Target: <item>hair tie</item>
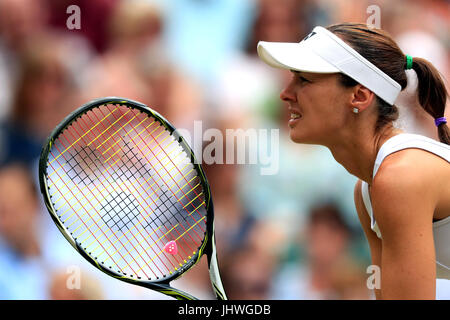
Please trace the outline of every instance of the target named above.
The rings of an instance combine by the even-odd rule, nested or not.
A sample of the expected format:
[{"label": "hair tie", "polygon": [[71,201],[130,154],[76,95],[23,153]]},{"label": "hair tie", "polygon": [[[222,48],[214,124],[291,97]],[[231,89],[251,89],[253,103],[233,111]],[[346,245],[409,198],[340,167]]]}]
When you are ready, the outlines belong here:
[{"label": "hair tie", "polygon": [[406,55],[406,70],[412,69],[413,64],[413,60],[412,56],[408,55]]},{"label": "hair tie", "polygon": [[446,118],[444,117],[440,117],[435,119],[435,123],[436,127],[438,127],[442,124],[446,124],[447,122]]}]

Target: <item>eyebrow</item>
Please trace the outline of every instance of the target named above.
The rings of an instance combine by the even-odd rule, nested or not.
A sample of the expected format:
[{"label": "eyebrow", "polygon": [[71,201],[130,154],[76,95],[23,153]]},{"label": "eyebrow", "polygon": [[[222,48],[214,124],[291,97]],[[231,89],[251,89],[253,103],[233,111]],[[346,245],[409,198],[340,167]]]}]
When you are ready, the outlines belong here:
[{"label": "eyebrow", "polygon": [[293,73],[299,75],[303,77],[305,76],[305,72],[294,70],[289,70]]},{"label": "eyebrow", "polygon": [[296,70],[292,70],[292,69],[290,70],[293,74],[298,75],[306,80],[311,81],[313,80],[307,75],[304,74],[306,73]]}]

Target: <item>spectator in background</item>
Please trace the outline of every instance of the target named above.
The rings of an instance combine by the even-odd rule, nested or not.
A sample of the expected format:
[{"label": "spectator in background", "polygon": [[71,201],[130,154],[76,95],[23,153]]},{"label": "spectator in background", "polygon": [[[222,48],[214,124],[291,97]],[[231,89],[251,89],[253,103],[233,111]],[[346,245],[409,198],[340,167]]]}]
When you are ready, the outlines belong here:
[{"label": "spectator in background", "polygon": [[0,274],[0,299],[45,299],[47,276],[46,267],[42,262],[42,251],[37,226],[39,211],[39,204],[33,182],[27,168],[20,165],[13,164],[0,169],[0,263],[2,270]]},{"label": "spectator in background", "polygon": [[109,20],[107,33],[109,38],[107,51],[86,68],[83,90],[86,101],[103,96],[121,96],[140,101],[148,105],[168,118],[177,128],[192,129],[194,120],[201,118],[201,108],[203,104],[201,90],[192,79],[175,68],[170,59],[162,39],[165,26],[160,7],[147,1],[135,0],[118,2],[111,14]]},{"label": "spectator in background", "polygon": [[[72,34],[76,34],[87,39],[97,53],[104,53],[108,46],[109,41],[108,34],[108,23],[111,15],[114,9],[121,0],[60,0],[56,1],[50,0],[45,0],[46,3],[49,9],[48,25],[52,28],[70,32]],[[67,14],[67,8],[73,5],[77,5],[80,9],[81,16],[80,18],[81,24],[79,29],[67,30],[67,20],[73,12]]]},{"label": "spectator in background", "polygon": [[0,34],[3,44],[14,53],[20,52],[22,47],[28,39],[44,31],[48,16],[48,8],[43,0],[17,0],[13,1],[9,0],[0,0]]},{"label": "spectator in background", "polygon": [[214,94],[216,98],[212,103],[220,118],[229,121],[234,121],[246,127],[256,127],[261,126],[265,127],[275,121],[279,115],[279,101],[278,97],[279,91],[280,73],[274,70],[264,68],[256,53],[256,45],[259,40],[270,41],[295,41],[301,38],[305,31],[305,21],[303,17],[308,15],[299,5],[301,0],[287,0],[283,1],[271,0],[256,0],[255,17],[252,21],[250,32],[243,50],[232,52],[224,62],[218,65],[217,72],[217,80],[214,84]]},{"label": "spectator in background", "polygon": [[376,0],[371,1],[367,0],[349,1],[345,0],[335,0],[326,2],[322,1],[313,1],[316,15],[315,16],[310,27],[317,25],[323,25],[325,26],[333,22],[342,22],[346,21],[351,22],[359,21],[365,23],[368,17],[367,7],[374,4],[378,1]]},{"label": "spectator in background", "polygon": [[320,300],[331,299],[335,300],[348,299],[367,299],[371,297],[366,286],[366,276],[362,267],[353,257],[350,248],[352,240],[352,232],[344,220],[342,214],[334,204],[320,204],[312,209],[309,215],[305,231],[305,253],[306,257],[304,263],[284,266],[280,271],[273,290],[273,298],[278,299],[301,299]]},{"label": "spectator in background", "polygon": [[274,225],[264,221],[260,221],[252,226],[248,233],[248,237],[231,251],[220,260],[221,264],[221,273],[224,287],[226,291],[228,298],[232,300],[265,300],[270,299],[270,291],[279,259],[279,250],[276,250],[280,240],[278,228],[274,228]]},{"label": "spectator in background", "polygon": [[219,256],[225,255],[237,247],[241,246],[254,222],[254,218],[246,210],[239,196],[237,184],[240,172],[239,166],[232,164],[213,164],[205,166],[205,171],[211,186],[212,197],[214,206],[214,210],[216,231],[217,251]]},{"label": "spectator in background", "polygon": [[19,57],[25,45],[29,39],[44,31],[48,15],[47,8],[43,0],[0,0],[0,97],[0,121],[4,120],[8,115],[13,103],[13,94],[15,90],[17,79],[19,75],[21,65]]},{"label": "spectator in background", "polygon": [[193,132],[194,121],[202,119],[205,105],[204,98],[204,93],[199,83],[188,74],[176,68],[170,59],[163,45],[159,41],[149,43],[137,60],[138,72],[138,76],[142,79],[145,92],[147,93],[147,101],[143,101],[162,114],[173,123],[176,128],[189,130],[192,136]]},{"label": "spectator in background", "polygon": [[153,3],[161,3],[163,10],[164,18],[167,28],[164,36],[170,59],[176,63],[175,68],[191,75],[196,81],[200,81],[207,91],[211,90],[210,86],[216,79],[218,66],[227,61],[229,55],[243,47],[253,12],[255,0],[216,0],[212,1],[182,0],[173,1],[155,0],[149,0]]},{"label": "spectator in background", "polygon": [[158,9],[145,1],[131,0],[129,1],[119,1],[107,18],[107,30],[108,46],[103,54],[97,56],[85,69],[82,83],[83,95],[87,101],[104,96],[119,96],[144,102],[151,101],[150,97],[138,72],[139,67],[138,61],[149,44],[159,42],[161,31],[161,19]]},{"label": "spectator in background", "polygon": [[[49,234],[43,234],[41,227],[42,219],[37,191],[29,169],[21,164],[14,163],[3,166],[0,170],[0,263],[2,270],[0,274],[0,299],[98,299],[102,297],[101,291],[102,286],[91,278],[88,273],[80,270],[79,288],[70,289],[67,285],[69,275],[63,266],[61,252],[53,242],[60,239],[54,238],[46,243],[45,239]],[[69,248],[71,256],[76,252]]]},{"label": "spectator in background", "polygon": [[30,165],[38,157],[44,140],[50,132],[79,102],[73,74],[63,58],[69,60],[70,54],[59,36],[47,33],[35,36],[27,40],[19,57],[19,62],[21,67],[13,100],[13,106],[10,116],[0,127],[2,150],[2,154],[0,158],[0,163],[6,163],[12,161],[20,161]]},{"label": "spectator in background", "polygon": [[265,300],[269,299],[269,291],[272,279],[272,275],[274,270],[274,259],[263,252],[255,250],[251,247],[244,246],[236,249],[231,256],[228,256],[222,264],[221,269],[223,284],[229,300]]},{"label": "spectator in background", "polygon": [[78,283],[67,286],[72,281],[68,277],[68,273],[64,270],[57,270],[51,274],[50,281],[48,286],[49,294],[49,299],[56,300],[99,300],[104,299],[101,283],[96,279],[87,274],[86,272],[80,273],[80,279],[77,279]]}]

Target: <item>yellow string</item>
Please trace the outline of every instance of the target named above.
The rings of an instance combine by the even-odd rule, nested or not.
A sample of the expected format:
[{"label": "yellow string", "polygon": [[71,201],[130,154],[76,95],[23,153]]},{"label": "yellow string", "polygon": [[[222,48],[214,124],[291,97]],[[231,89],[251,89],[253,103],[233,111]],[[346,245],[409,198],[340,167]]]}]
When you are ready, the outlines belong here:
[{"label": "yellow string", "polygon": [[[135,228],[144,220],[150,216],[151,214],[148,215],[148,216],[143,219],[137,224],[127,231],[121,238],[129,232],[130,232]],[[142,209],[141,212],[145,211],[150,205],[148,205],[148,206]],[[156,190],[150,195],[146,198],[150,198],[152,194],[154,194],[159,188]],[[93,251],[97,250],[100,245],[98,245]],[[100,257],[103,253],[104,252],[101,252],[98,257]],[[115,255],[117,252],[117,251],[113,253],[112,256]],[[105,250],[107,251],[111,246],[111,245]],[[120,238],[113,243],[114,245]],[[149,238],[147,237],[143,240],[147,240]],[[91,243],[90,245],[96,240],[94,239]],[[185,177],[181,177],[180,180],[184,178]],[[177,194],[181,189],[176,192]],[[193,169],[188,173],[189,174]],[[124,244],[128,244],[128,242]],[[186,182],[185,186],[187,184]],[[149,186],[147,189],[148,190]],[[184,189],[184,186],[183,187]],[[158,198],[159,200],[159,197]]]},{"label": "yellow string", "polygon": [[[199,220],[192,226],[177,238],[176,239],[175,241],[177,241],[182,237],[189,231],[199,223],[207,217],[205,216]],[[164,249],[163,249],[155,256],[150,260],[148,264],[150,263],[164,251]],[[136,273],[142,270],[142,268],[140,268]],[[162,237],[161,237],[157,240],[159,241]],[[177,223],[177,225],[175,227],[179,225]],[[205,202],[201,203],[204,204]],[[171,231],[173,229],[172,227]],[[154,245],[156,243],[155,241]],[[185,261],[186,263],[186,260]]]},{"label": "yellow string", "polygon": [[[99,124],[110,115],[118,109],[114,109],[114,110],[100,120],[100,122],[98,123],[79,138],[75,141],[54,159],[50,163],[54,162],[58,158],[69,149],[83,137],[95,128]],[[95,139],[90,142],[87,146],[91,145],[94,142],[110,128],[127,114],[131,111],[130,110],[124,114],[111,124],[104,130]],[[161,150],[156,154],[153,155],[152,159],[156,158],[162,150],[162,148],[160,145],[171,135],[169,134],[158,144],[151,148],[147,145],[149,151],[144,155],[147,156],[151,152],[158,146],[160,146]],[[174,195],[178,193],[191,181],[197,177],[195,176],[188,182],[184,184],[181,188],[174,193],[172,189],[179,181],[186,177],[186,176],[195,169],[191,169],[187,174],[182,176],[175,184],[169,187]],[[97,151],[101,145],[102,146],[125,126],[138,116],[136,115],[128,121],[112,134],[109,138],[104,141],[100,145],[96,147]],[[150,249],[152,247],[164,237],[178,226],[180,224],[177,224],[173,227],[150,246],[146,250]],[[181,238],[201,221],[206,217],[203,217],[187,230],[176,239],[177,240]],[[127,234],[129,232],[137,226],[135,225],[119,238],[112,243],[108,248],[108,249]],[[156,121],[154,121],[140,131],[140,133],[131,140],[133,140],[141,133],[153,124]],[[96,224],[94,218],[94,223],[90,226],[78,236],[82,236],[85,232],[89,230]],[[150,234],[146,235],[145,240],[147,239],[163,226],[160,226]],[[177,201],[179,201],[185,197],[196,188],[200,184],[198,184],[193,188],[186,194]],[[105,225],[105,223],[96,230],[93,234],[88,236],[83,242],[87,240]],[[116,142],[101,154],[103,155],[110,149],[122,140],[119,140]],[[168,173],[177,167],[174,163],[173,167],[164,174],[163,177],[171,173]],[[118,159],[101,173],[102,174],[106,171],[110,169],[113,165],[117,163]],[[164,129],[154,138],[154,142],[162,134],[166,131]],[[201,193],[185,205],[188,206],[203,193]],[[168,157],[168,155],[177,149],[176,146],[170,153],[165,155],[160,161]],[[161,177],[157,180],[144,191],[147,191],[151,187],[158,181],[163,178]],[[76,195],[72,196],[69,201],[85,189],[87,185],[79,191]],[[88,210],[84,208],[90,200],[81,207],[87,212],[82,216],[88,214]],[[144,122],[144,121],[149,118],[145,118],[136,125],[134,129]],[[147,137],[157,130],[159,126],[158,126],[150,132],[146,137]],[[63,167],[67,163],[65,163],[49,176],[49,177],[55,173]],[[107,238],[93,250],[96,251],[100,245],[104,243],[109,239]],[[63,196],[58,199],[55,203],[59,201],[60,199],[65,197],[70,190],[68,190]],[[195,210],[188,215],[189,216],[201,206],[206,202],[202,202]],[[114,191],[118,189],[122,185],[126,182],[124,181],[116,187]],[[105,163],[120,150],[119,150],[103,162]],[[159,188],[150,195],[143,200],[145,200],[151,197]],[[95,200],[97,200],[100,204],[106,197],[106,196],[100,201],[94,196]],[[135,235],[133,236],[139,245],[143,241],[138,241]],[[156,257],[160,255],[162,251],[161,251],[149,262],[152,262]],[[144,237],[139,229],[138,231],[143,239]],[[99,192],[102,196],[102,191],[108,188],[104,188]],[[114,255],[121,249],[118,249],[112,254]],[[142,142],[146,140],[144,139],[135,146],[138,146]],[[130,238],[123,247],[129,243],[131,240]],[[166,148],[172,144],[176,140],[173,140]],[[142,253],[137,252],[142,259]],[[183,152],[181,152],[175,157],[177,158]],[[132,183],[133,187],[137,180],[137,179]],[[71,208],[69,208],[63,213],[65,214]],[[71,218],[73,214],[65,220],[66,221]],[[94,243],[96,239],[94,239],[89,246]],[[190,163],[187,163],[182,170],[186,167]],[[146,219],[145,216],[139,223]],[[144,208],[144,210],[148,208],[151,204]],[[79,229],[80,226],[76,228],[74,232]],[[97,222],[101,219],[101,216],[97,213],[100,217]],[[109,259],[112,256],[109,256],[105,261]],[[130,131],[124,136],[126,136],[132,131]],[[170,162],[170,158],[166,164],[166,165]],[[129,250],[126,255],[130,254]],[[52,185],[56,185],[55,181]],[[147,216],[149,216],[154,212],[152,212]],[[140,213],[144,212],[141,209]],[[151,177],[145,181],[147,182]],[[132,262],[130,261],[127,266]],[[138,271],[142,270],[141,267]],[[185,206],[182,205],[185,210]],[[122,260],[126,261],[122,257]],[[59,181],[62,177],[57,180]],[[160,198],[158,197],[156,200]],[[71,225],[75,222],[75,220]]]},{"label": "yellow string", "polygon": [[[103,170],[100,174],[102,175],[107,171],[116,163],[121,159],[119,158],[112,164],[108,167]],[[71,191],[70,189],[53,203],[55,204],[53,205],[57,205],[56,204],[60,199],[64,198],[66,194],[70,192]],[[76,194],[74,196],[78,195],[80,192],[86,188],[87,188],[87,185],[84,187]],[[111,157],[109,158],[102,163],[105,164]],[[130,140],[133,141],[137,137],[134,137]],[[72,200],[73,198],[72,196],[68,201]],[[62,206],[56,209],[56,210],[60,209]],[[138,146],[139,144],[135,145]],[[156,147],[157,146],[153,147],[156,148]],[[150,159],[151,160],[154,158]],[[164,131],[164,128],[163,129]]]},{"label": "yellow string", "polygon": [[115,111],[118,109],[115,109],[112,111],[103,118],[95,125],[85,133],[81,136],[68,147],[59,155],[48,164],[50,164],[54,162],[58,158],[68,150],[76,143],[87,134],[91,131],[105,119]]},{"label": "yellow string", "polygon": [[[112,245],[114,244],[118,241],[129,232],[135,228],[137,226],[134,226],[134,227],[130,229],[114,242]],[[151,197],[154,193],[160,189],[158,189],[154,191],[144,199],[144,201]],[[151,204],[149,204],[138,213],[141,214],[142,214],[147,208],[151,206]],[[150,216],[153,212],[152,212],[138,222],[138,224],[139,224]],[[102,244],[108,239],[106,239],[94,249],[93,252],[95,252],[101,244]],[[97,239],[93,239],[93,240],[88,246],[88,247],[94,243]],[[161,178],[156,181],[154,181],[152,185],[153,185],[158,181],[161,179]],[[147,191],[150,187],[149,185],[149,187],[143,191]],[[86,241],[90,236],[87,237],[87,238],[82,241]],[[144,182],[146,182],[152,177],[150,177]],[[106,249],[107,251],[111,246],[111,245]],[[156,200],[160,199],[159,198],[158,196]],[[82,226],[81,224],[77,229]],[[106,224],[104,224],[100,227],[102,227]],[[79,235],[81,236],[84,232],[83,233]],[[126,245],[128,242],[125,244]]]},{"label": "yellow string", "polygon": [[[64,163],[48,176],[48,178],[49,178],[67,164],[67,162]],[[153,121],[139,132],[138,135],[140,135],[140,134],[154,123],[155,123],[155,120]],[[62,177],[59,178],[59,179],[55,181],[51,184],[48,186],[50,187],[54,186]],[[145,119],[136,125],[135,128],[139,125],[144,121],[151,118],[145,118]],[[60,190],[56,190],[51,196],[52,196],[58,192]],[[123,137],[125,137],[132,131],[130,131]],[[101,154],[104,155],[104,154],[106,151],[105,152]],[[119,139],[118,143],[120,141]],[[161,126],[156,126],[159,127]],[[97,147],[96,150],[98,149]]]}]

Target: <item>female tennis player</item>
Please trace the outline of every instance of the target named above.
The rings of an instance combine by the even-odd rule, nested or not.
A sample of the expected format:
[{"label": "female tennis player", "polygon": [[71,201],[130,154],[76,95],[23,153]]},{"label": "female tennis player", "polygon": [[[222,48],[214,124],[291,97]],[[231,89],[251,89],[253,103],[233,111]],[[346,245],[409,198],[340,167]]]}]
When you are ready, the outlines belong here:
[{"label": "female tennis player", "polygon": [[[359,218],[369,243],[373,265],[379,266],[381,271],[381,287],[375,290],[376,299],[436,299],[436,278],[450,279],[450,132],[444,116],[447,94],[444,83],[438,71],[431,63],[423,59],[405,55],[386,32],[361,24],[345,23],[324,28],[317,27],[299,43],[258,42],[258,53],[261,59],[271,66],[291,70],[293,75],[292,79],[279,97],[287,103],[291,116],[289,123],[291,139],[296,143],[317,144],[328,147],[337,161],[359,179],[355,187],[355,203]],[[417,97],[420,104],[434,119],[441,142],[419,135],[406,133],[394,127],[393,122],[398,116],[398,111],[394,103],[400,91],[407,86],[406,69],[413,69],[418,77]]]}]

